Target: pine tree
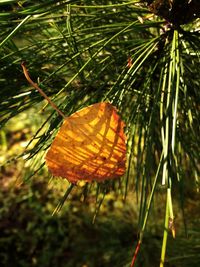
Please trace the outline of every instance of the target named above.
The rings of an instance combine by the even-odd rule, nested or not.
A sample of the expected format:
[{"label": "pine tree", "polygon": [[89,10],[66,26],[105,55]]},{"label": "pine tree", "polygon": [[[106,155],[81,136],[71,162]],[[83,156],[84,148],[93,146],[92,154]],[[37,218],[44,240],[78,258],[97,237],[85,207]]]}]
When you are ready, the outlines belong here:
[{"label": "pine tree", "polygon": [[[119,112],[126,124],[125,130],[128,137],[127,148],[127,171],[120,181],[109,181],[98,185],[105,195],[112,188],[121,188],[124,195],[134,187],[138,190],[140,198],[140,209],[139,224],[140,230],[139,245],[142,241],[154,195],[159,186],[166,195],[166,208],[165,225],[161,258],[161,267],[165,259],[165,254],[168,231],[169,226],[173,233],[173,222],[174,218],[173,209],[173,192],[177,193],[184,184],[193,181],[199,188],[199,176],[200,144],[199,109],[200,105],[199,78],[200,69],[199,60],[200,29],[199,27],[200,5],[198,0],[184,1],[175,0],[133,1],[98,1],[32,1],[26,2],[6,1],[1,4],[0,21],[1,19],[0,68],[1,129],[12,118],[44,100],[38,92],[27,83],[21,68],[21,62],[25,61],[31,77],[53,101],[66,116],[88,105],[102,101],[108,101],[118,108]],[[34,163],[30,177],[44,166],[43,156],[55,137],[57,131],[62,123],[62,118],[49,106],[45,106],[46,120],[37,131],[30,142],[35,142],[34,147],[28,146],[23,155]]]}]

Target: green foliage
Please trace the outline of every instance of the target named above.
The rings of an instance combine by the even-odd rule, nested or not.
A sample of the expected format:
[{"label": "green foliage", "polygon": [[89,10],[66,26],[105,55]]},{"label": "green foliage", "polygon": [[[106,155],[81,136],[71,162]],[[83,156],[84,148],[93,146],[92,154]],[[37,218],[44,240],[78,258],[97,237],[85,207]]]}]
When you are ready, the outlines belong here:
[{"label": "green foliage", "polygon": [[[161,261],[165,260],[166,245],[168,233],[167,227],[169,218],[174,219],[173,202],[178,192],[180,193],[180,204],[183,212],[183,197],[187,189],[184,185],[194,183],[199,190],[200,131],[199,120],[200,95],[199,90],[200,83],[198,78],[200,70],[199,59],[199,46],[200,42],[199,23],[198,19],[188,24],[169,22],[152,14],[150,10],[143,4],[136,1],[101,1],[100,6],[98,1],[52,1],[31,1],[27,2],[7,1],[1,2],[0,20],[2,27],[0,49],[1,88],[0,95],[1,102],[0,111],[1,117],[0,122],[2,127],[12,118],[44,100],[38,93],[27,85],[20,66],[21,61],[26,61],[29,70],[32,77],[65,114],[69,115],[78,109],[89,104],[101,101],[109,101],[115,105],[126,122],[126,132],[128,136],[127,153],[128,164],[127,173],[116,190],[120,190],[125,196],[130,189],[135,187],[138,193],[140,201],[139,225],[140,233],[140,238],[142,242],[155,192],[160,188],[166,195],[166,216]],[[56,134],[62,119],[57,116],[51,107],[44,106],[45,121],[36,132],[23,155],[28,160],[32,160],[32,172],[27,176],[32,176],[44,165],[43,156]],[[157,5],[165,1],[152,1]],[[197,16],[200,12],[196,4]],[[157,14],[153,5],[153,12]]]},{"label": "green foliage", "polygon": [[[124,221],[121,225],[121,217],[114,215],[113,210],[111,216],[92,225],[92,212],[88,208],[88,204],[80,205],[78,198],[78,191],[72,200],[68,203],[68,207],[65,207],[59,215],[51,216],[53,206],[56,202],[57,198],[47,186],[47,183],[39,181],[33,181],[31,186],[24,186],[20,188],[5,188],[1,191],[0,199],[1,203],[0,216],[1,219],[0,226],[1,235],[0,240],[0,260],[1,266],[21,266],[25,267],[32,266],[66,266],[70,267],[87,265],[90,266],[110,266],[109,263],[117,264],[117,262],[123,262],[127,260],[127,256],[126,249],[132,245],[130,240],[126,234],[128,232],[132,233],[132,225],[130,221]],[[116,254],[115,249],[122,251]]]},{"label": "green foliage", "polygon": [[[137,238],[137,232],[136,225],[137,215],[136,202],[130,197],[125,205],[120,198],[116,199],[116,195],[112,193],[106,197],[99,215],[94,225],[92,222],[94,214],[95,198],[91,195],[83,202],[80,201],[81,197],[81,190],[76,190],[70,197],[70,198],[59,214],[52,216],[52,212],[58,200],[62,193],[61,187],[62,183],[47,184],[42,177],[38,177],[27,184],[20,187],[3,186],[1,183],[0,200],[0,262],[1,266],[20,267],[41,266],[48,267],[52,266],[67,267],[82,266],[99,267],[103,266],[107,267],[111,266],[122,267],[130,266],[130,263],[133,251]],[[193,218],[192,222],[190,219],[190,229],[187,239],[181,231],[181,226],[179,220],[177,230],[178,234],[176,240],[171,237],[169,238],[168,255],[166,263],[166,267],[184,267],[191,266],[198,267],[200,262],[199,249],[200,234],[199,227],[199,218],[195,214],[194,209],[191,214],[191,209],[187,210]],[[140,255],[136,266],[153,267],[159,263],[158,255],[162,241],[162,230],[160,225],[159,210],[154,213],[155,217],[150,219],[150,224],[144,238],[144,243],[141,249]],[[194,207],[196,202],[194,198],[190,203]],[[196,213],[198,213],[198,205],[196,205]]]}]

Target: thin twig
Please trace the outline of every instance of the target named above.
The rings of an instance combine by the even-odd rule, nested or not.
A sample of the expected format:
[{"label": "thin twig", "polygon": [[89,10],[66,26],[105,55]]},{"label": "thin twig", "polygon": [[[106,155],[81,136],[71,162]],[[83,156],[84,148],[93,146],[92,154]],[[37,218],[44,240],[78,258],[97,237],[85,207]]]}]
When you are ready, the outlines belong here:
[{"label": "thin twig", "polygon": [[35,89],[39,91],[39,92],[48,102],[53,108],[55,110],[59,113],[58,114],[64,118],[65,118],[65,116],[63,112],[58,109],[58,108],[50,99],[43,91],[38,85],[38,84],[33,82],[29,75],[27,68],[26,69],[25,64],[23,61],[21,64],[23,71],[24,74],[27,80]]},{"label": "thin twig", "polygon": [[135,263],[139,250],[140,250],[141,240],[139,240],[136,246],[136,248],[132,259],[131,266],[129,267],[133,267]]}]

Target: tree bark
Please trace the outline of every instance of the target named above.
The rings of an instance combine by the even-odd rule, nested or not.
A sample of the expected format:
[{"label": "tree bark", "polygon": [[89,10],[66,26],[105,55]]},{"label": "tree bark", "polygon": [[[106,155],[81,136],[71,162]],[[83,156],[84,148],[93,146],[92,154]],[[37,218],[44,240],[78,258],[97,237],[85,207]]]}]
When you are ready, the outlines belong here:
[{"label": "tree bark", "polygon": [[151,12],[163,18],[167,21],[173,24],[178,26],[179,25],[186,24],[194,20],[195,19],[200,17],[200,0],[147,0],[142,2],[146,2],[148,7]]}]

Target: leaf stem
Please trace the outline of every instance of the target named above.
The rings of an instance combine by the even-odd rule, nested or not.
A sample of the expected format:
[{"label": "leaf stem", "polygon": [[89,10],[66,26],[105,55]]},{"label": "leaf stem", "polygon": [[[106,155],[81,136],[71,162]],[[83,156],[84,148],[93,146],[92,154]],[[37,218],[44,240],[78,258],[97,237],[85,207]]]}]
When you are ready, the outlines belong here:
[{"label": "leaf stem", "polygon": [[37,84],[38,83],[34,83],[30,77],[27,69],[25,66],[25,64],[23,61],[21,64],[25,77],[30,84],[37,90],[38,90],[40,94],[44,97],[53,108],[53,109],[57,111],[58,114],[64,118],[66,117],[63,112],[58,109],[58,108],[51,100],[43,91]]}]

